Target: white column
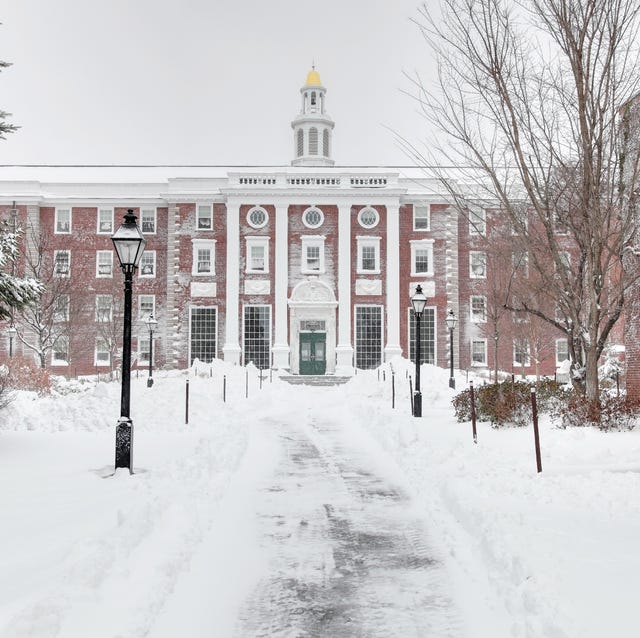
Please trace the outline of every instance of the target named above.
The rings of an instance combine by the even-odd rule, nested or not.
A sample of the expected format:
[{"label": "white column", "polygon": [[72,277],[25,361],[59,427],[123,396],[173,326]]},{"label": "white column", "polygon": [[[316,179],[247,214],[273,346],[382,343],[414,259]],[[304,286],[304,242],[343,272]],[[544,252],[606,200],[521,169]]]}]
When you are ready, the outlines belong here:
[{"label": "white column", "polygon": [[399,279],[399,203],[386,204],[387,219],[386,270],[386,294],[387,340],[384,350],[386,362],[402,354],[399,337],[400,300]]},{"label": "white column", "polygon": [[228,201],[227,206],[226,287],[225,342],[223,349],[224,360],[239,365],[241,349],[238,336],[239,314],[239,252],[240,248],[239,235],[239,203]]},{"label": "white column", "polygon": [[288,286],[288,204],[276,204],[275,223],[275,307],[275,327],[274,342],[272,350],[273,356],[273,366],[278,369],[289,368],[289,356],[290,350],[287,337],[288,333],[288,300],[287,296]]},{"label": "white column", "polygon": [[338,342],[336,348],[337,374],[353,374],[353,348],[351,342],[351,272],[352,268],[351,261],[351,203],[339,203],[338,234]]}]

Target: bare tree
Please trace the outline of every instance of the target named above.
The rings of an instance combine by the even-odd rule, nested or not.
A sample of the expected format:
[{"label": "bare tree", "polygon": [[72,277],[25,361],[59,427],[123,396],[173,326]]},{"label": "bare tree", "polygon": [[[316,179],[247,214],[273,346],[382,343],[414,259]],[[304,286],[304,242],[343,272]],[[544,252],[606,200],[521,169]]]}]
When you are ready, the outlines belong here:
[{"label": "bare tree", "polygon": [[[436,153],[429,155],[410,143],[407,150],[424,164],[445,163],[460,166],[457,182],[442,174],[441,179],[463,212],[472,200],[496,203],[513,229],[514,237],[527,251],[536,287],[518,299],[519,309],[566,333],[572,364],[572,381],[593,403],[599,401],[598,360],[621,313],[632,277],[623,277],[623,256],[629,247],[633,229],[639,148],[624,143],[629,133],[620,116],[638,94],[638,28],[640,4],[634,0],[522,0],[514,3],[503,0],[442,0],[437,16],[423,3],[417,21],[438,63],[438,87],[425,86],[419,77],[412,78],[415,97],[419,100],[425,116],[445,136],[437,143],[430,139]],[[505,306],[511,307],[511,291],[505,295]]]}]

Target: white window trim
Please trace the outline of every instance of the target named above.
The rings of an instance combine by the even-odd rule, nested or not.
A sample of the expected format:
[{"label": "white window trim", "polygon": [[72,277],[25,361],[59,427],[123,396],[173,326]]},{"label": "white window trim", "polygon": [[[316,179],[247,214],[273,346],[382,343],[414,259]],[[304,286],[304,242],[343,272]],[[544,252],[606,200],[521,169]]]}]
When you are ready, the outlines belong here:
[{"label": "white window trim", "polygon": [[[261,236],[247,236],[245,238],[246,244],[245,273],[262,274],[269,274],[269,237]],[[264,269],[254,269],[250,267],[251,261],[251,248],[255,246],[261,246],[264,248],[265,260],[265,265]]]},{"label": "white window trim", "polygon": [[[380,215],[378,211],[373,206],[367,205],[360,209],[358,213],[357,218],[359,225],[363,228],[368,229],[372,229],[378,226],[380,222]],[[365,225],[362,220],[363,213],[371,212],[375,213],[376,218],[375,223],[369,225]]]},{"label": "white window trim", "polygon": [[[111,321],[113,320],[113,296],[108,294],[97,294],[95,301],[95,321],[100,323]],[[109,297],[110,299],[109,309],[109,313],[108,318],[104,319],[104,320],[100,318],[99,309],[98,297]]]},{"label": "white window trim", "polygon": [[143,315],[142,311],[142,307],[141,298],[144,297],[152,297],[153,306],[150,313],[156,316],[156,298],[155,294],[149,294],[145,293],[143,294],[139,294],[137,299],[138,303],[138,320],[143,320],[149,315]]},{"label": "white window trim", "polygon": [[[216,240],[210,239],[192,239],[192,276],[201,277],[206,277],[215,276],[215,250]],[[199,249],[208,249],[211,251],[211,270],[208,272],[198,272],[197,268],[198,252]]]},{"label": "white window trim", "polygon": [[[63,250],[54,250],[54,276],[60,278],[66,278],[70,277],[71,269],[71,251],[67,249]],[[68,268],[68,272],[65,274],[58,273],[56,270],[57,262],[57,255],[65,252],[68,256],[68,262],[67,260]]]},{"label": "white window trim", "polygon": [[[430,239],[424,239],[422,240],[410,240],[411,258],[411,270],[410,277],[434,277],[434,267],[433,248],[434,240]],[[416,250],[426,248],[429,250],[429,270],[426,272],[416,272],[415,268],[416,256]]]},{"label": "white window trim", "polygon": [[[301,274],[320,274],[325,273],[325,235],[316,235],[312,236],[301,236]],[[307,246],[317,246],[320,248],[319,255],[319,269],[316,270],[308,268],[307,263]]]},{"label": "white window trim", "polygon": [[[97,234],[108,235],[112,235],[114,231],[114,207],[102,207],[98,206],[96,214],[97,218],[96,220],[97,228],[96,230]],[[111,228],[109,231],[101,230],[100,225],[100,215],[101,211],[105,212],[110,212],[111,218]]]},{"label": "white window trim", "polygon": [[[143,254],[141,259],[140,264],[138,271],[138,277],[140,278],[151,279],[156,277],[157,261],[157,255],[155,250],[145,250]],[[142,274],[142,259],[146,255],[153,255],[153,274]]]},{"label": "white window trim", "polygon": [[[54,217],[54,234],[63,234],[67,235],[72,233],[72,207],[56,207]],[[58,231],[58,217],[60,211],[66,211],[69,210],[69,229],[65,231]]]},{"label": "white window trim", "polygon": [[[70,317],[70,294],[61,294],[57,296],[56,301],[53,308],[53,314],[52,318],[55,323],[61,323],[69,321]],[[63,313],[59,313],[59,309],[56,307],[59,301],[63,300],[62,299],[66,300]]]},{"label": "white window trim", "polygon": [[[469,275],[470,279],[487,279],[487,253],[484,251],[470,251],[469,256]],[[484,258],[484,274],[478,274],[474,273],[473,266],[473,259],[474,255],[482,255]]]},{"label": "white window trim", "polygon": [[[112,278],[114,269],[113,262],[113,251],[109,250],[96,250],[96,278]],[[98,271],[101,264],[100,259],[100,254],[104,255],[108,254],[110,257],[110,274],[102,274]]]},{"label": "white window trim", "polygon": [[[196,203],[195,228],[196,231],[201,232],[213,232],[214,228],[214,224],[213,213],[214,209],[213,207],[213,203]],[[200,212],[200,207],[208,207],[210,214],[210,218],[211,223],[209,228],[202,228],[199,226]]]},{"label": "white window trim", "polygon": [[[140,215],[140,228],[144,235],[153,235],[157,234],[157,207],[141,207],[139,211]],[[143,219],[142,215],[143,211],[149,211],[153,212],[154,224],[154,231],[148,231],[142,230],[142,225]]]},{"label": "white window trim", "polygon": [[[414,232],[429,232],[431,229],[431,205],[423,203],[414,203],[412,213],[412,228]],[[418,207],[422,208],[426,208],[427,212],[427,228],[416,228],[416,210]]]},{"label": "white window trim", "polygon": [[[111,365],[111,353],[108,347],[108,342],[104,339],[99,337],[95,339],[94,358],[94,365],[98,367],[107,367]],[[98,359],[98,343],[103,342],[107,347],[106,353],[108,354],[108,358],[106,362]]]},{"label": "white window trim", "polygon": [[[556,366],[563,365],[565,361],[570,359],[568,345],[568,338],[559,338],[555,340],[555,354]],[[558,355],[559,352],[558,347],[559,342],[563,342],[565,345],[565,350],[568,358],[561,360],[563,361],[559,360]]]},{"label": "white window trim", "polygon": [[[487,321],[488,308],[487,307],[487,299],[486,295],[471,295],[469,299],[469,318],[470,322],[475,324],[486,323]],[[484,319],[478,319],[474,316],[473,309],[473,298],[482,298],[484,301]]]},{"label": "white window trim", "polygon": [[67,360],[55,359],[55,345],[51,350],[51,365],[58,366],[68,366],[69,364],[68,358],[69,354],[69,338],[66,336],[61,336],[57,338],[66,340],[67,346],[67,350],[66,352],[67,356]]},{"label": "white window trim", "polygon": [[[488,344],[486,338],[479,338],[481,339],[472,338],[470,342],[470,363],[472,367],[487,367],[488,363]],[[478,362],[474,361],[473,356],[473,343],[483,342],[484,346],[484,362]]]},{"label": "white window trim", "polygon": [[[381,237],[377,236],[356,236],[357,248],[357,274],[380,274],[380,247]],[[363,269],[363,248],[373,246],[375,249],[375,266],[373,270],[367,270]]]},{"label": "white window trim", "polygon": [[523,364],[517,361],[516,358],[517,341],[521,341],[525,343],[527,347],[526,354],[526,359],[523,367],[531,367],[531,346],[528,339],[513,339],[513,366],[516,366],[522,368]]},{"label": "white window trim", "polygon": [[[302,221],[305,227],[312,229],[316,229],[322,226],[325,220],[325,217],[323,212],[319,207],[315,206],[309,206],[302,214]],[[320,222],[314,225],[310,224],[306,221],[306,214],[311,211],[318,211],[321,217]]]},{"label": "white window trim", "polygon": [[[260,229],[266,227],[269,222],[269,216],[268,212],[264,207],[260,206],[252,206],[247,212],[246,218],[247,224],[251,227],[255,229]],[[250,219],[251,215],[255,210],[259,210],[264,212],[265,218],[264,222],[261,224],[257,224],[253,223]]]},{"label": "white window trim", "polygon": [[[474,236],[486,236],[487,218],[486,209],[479,207],[469,207],[469,235]],[[474,214],[479,213],[482,218],[482,230],[478,230],[477,225],[473,222],[472,211]]]},{"label": "white window trim", "polygon": [[[143,359],[142,356],[143,352],[148,355],[152,354],[150,353],[150,341],[149,334],[137,337],[137,348],[136,352],[137,356],[137,361],[138,365],[142,364],[147,365],[149,364],[149,357]],[[149,348],[145,351],[143,351],[141,345],[143,342],[147,342],[149,344]],[[154,352],[152,356],[156,354]],[[152,366],[154,363],[152,360]]]}]

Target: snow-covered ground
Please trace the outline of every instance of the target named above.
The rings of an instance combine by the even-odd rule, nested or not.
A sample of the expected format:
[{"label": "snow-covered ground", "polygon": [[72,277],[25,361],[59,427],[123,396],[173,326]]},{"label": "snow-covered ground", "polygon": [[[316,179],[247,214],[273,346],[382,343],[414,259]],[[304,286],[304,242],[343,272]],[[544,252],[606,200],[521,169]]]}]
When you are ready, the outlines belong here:
[{"label": "snow-covered ground", "polygon": [[[291,457],[289,429],[299,421],[319,451],[331,458],[328,441],[359,450],[370,471],[387,478],[410,500],[424,524],[428,544],[442,563],[441,578],[460,623],[456,627],[462,638],[638,636],[636,611],[640,589],[640,431],[606,434],[593,429],[560,430],[541,420],[543,474],[536,473],[532,428],[495,430],[479,423],[477,446],[473,442],[470,425],[454,422],[447,371],[423,366],[423,419],[410,417],[406,368],[398,361],[395,372],[396,406],[391,408],[391,371],[360,373],[344,386],[313,389],[265,379],[260,389],[256,370],[250,369],[247,399],[244,370],[219,363],[190,372],[156,373],[155,387],[148,389],[143,378],[132,380],[135,474],[113,470],[115,426],[119,411],[119,383],[68,384],[69,392],[44,398],[18,392],[13,403],[0,412],[0,574],[0,637],[5,638],[123,638],[185,636],[191,638],[297,634],[239,632],[238,623],[273,564],[259,541],[258,519],[265,519],[273,502],[294,554],[296,534],[287,518],[287,490],[297,488],[296,507],[305,481],[274,483],[273,478]],[[189,424],[185,426],[185,381],[190,378]],[[273,496],[264,500],[256,487],[265,485]],[[312,531],[312,520],[294,521]],[[227,400],[223,403],[223,374],[227,380]]]}]

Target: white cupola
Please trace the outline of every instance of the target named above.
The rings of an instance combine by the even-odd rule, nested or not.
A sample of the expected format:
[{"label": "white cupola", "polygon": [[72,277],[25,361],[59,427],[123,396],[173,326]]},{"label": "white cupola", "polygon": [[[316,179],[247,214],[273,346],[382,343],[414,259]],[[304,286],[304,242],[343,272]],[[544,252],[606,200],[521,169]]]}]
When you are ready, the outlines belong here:
[{"label": "white cupola", "polygon": [[294,166],[333,166],[335,162],[331,159],[332,133],[335,124],[325,111],[325,99],[326,89],[322,86],[319,74],[312,65],[312,70],[308,73],[305,84],[300,90],[302,98],[301,111],[291,124],[293,130],[294,144],[294,158],[291,163]]}]

